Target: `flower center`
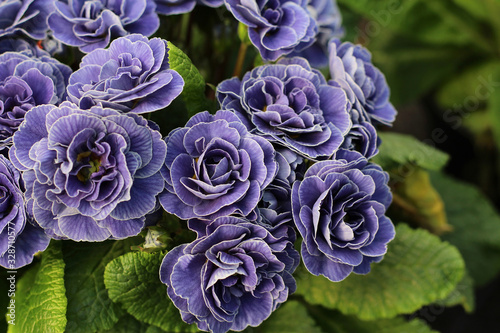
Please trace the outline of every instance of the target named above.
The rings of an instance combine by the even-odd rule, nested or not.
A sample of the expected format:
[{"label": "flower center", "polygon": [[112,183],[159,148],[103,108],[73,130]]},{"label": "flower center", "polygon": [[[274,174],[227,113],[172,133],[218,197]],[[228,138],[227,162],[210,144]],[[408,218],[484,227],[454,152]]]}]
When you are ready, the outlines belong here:
[{"label": "flower center", "polygon": [[77,173],[77,177],[79,181],[83,182],[87,182],[90,178],[92,174],[100,170],[101,162],[99,157],[95,154],[89,151],[77,154],[77,162],[82,162],[88,164],[89,166],[83,168]]}]

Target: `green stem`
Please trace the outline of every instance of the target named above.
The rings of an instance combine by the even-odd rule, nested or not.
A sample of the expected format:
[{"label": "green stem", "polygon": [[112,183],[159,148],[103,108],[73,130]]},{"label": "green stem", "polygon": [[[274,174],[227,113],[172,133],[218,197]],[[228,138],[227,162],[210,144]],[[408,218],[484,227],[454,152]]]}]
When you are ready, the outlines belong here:
[{"label": "green stem", "polygon": [[245,59],[246,53],[248,46],[249,45],[244,42],[241,42],[235,67],[233,72],[233,76],[235,76],[240,77],[243,65]]}]

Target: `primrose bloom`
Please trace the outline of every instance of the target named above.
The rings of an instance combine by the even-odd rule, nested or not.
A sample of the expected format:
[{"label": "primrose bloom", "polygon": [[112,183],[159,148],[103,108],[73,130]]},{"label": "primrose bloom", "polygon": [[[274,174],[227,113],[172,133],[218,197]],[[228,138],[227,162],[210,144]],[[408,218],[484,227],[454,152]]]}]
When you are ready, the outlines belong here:
[{"label": "primrose bloom", "polygon": [[138,34],[134,34],[114,40],[108,49],[97,49],[84,56],[79,69],[72,74],[69,80],[68,93],[69,100],[77,104],[83,109],[88,109],[96,105],[107,107],[124,112],[145,113],[161,109],[169,105],[182,91],[184,84],[182,77],[174,70],[169,69],[167,41],[159,38],[150,39]]},{"label": "primrose bloom", "polygon": [[294,183],[292,191],[292,208],[294,221],[303,238],[301,253],[306,268],[314,275],[323,275],[332,281],[341,281],[352,272],[363,274],[370,272],[370,262],[380,262],[387,250],[387,243],[394,238],[395,230],[391,220],[384,214],[392,199],[388,183],[389,176],[378,166],[368,162],[362,155],[354,151],[338,150],[335,159],[317,162],[308,169],[303,180]]},{"label": "primrose bloom", "polygon": [[34,57],[30,50],[26,48],[26,51],[21,53],[17,52],[7,52],[0,55],[0,143],[10,142],[11,137],[18,128],[25,116],[26,112],[35,106],[45,104],[58,104],[66,98],[66,88],[71,69],[67,66],[50,57],[47,53],[39,53],[40,57]]},{"label": "primrose bloom", "polygon": [[277,64],[263,65],[245,74],[241,81],[236,77],[222,82],[217,88],[217,96],[222,109],[234,111],[254,134],[260,135],[272,142],[283,146],[307,158],[331,157],[341,145],[352,124],[348,112],[348,103],[345,92],[340,88],[328,85],[324,77],[319,71],[312,69],[304,58],[295,57],[290,59],[282,59]]},{"label": "primrose bloom", "polygon": [[228,8],[237,20],[248,26],[248,35],[251,41],[258,49],[263,59],[273,61],[294,51],[299,51],[311,45],[314,41],[318,32],[318,28],[314,19],[308,11],[308,0],[225,0],[226,7]]},{"label": "primrose bloom", "polygon": [[35,253],[45,250],[49,243],[50,239],[36,223],[28,216],[24,202],[22,180],[19,172],[8,159],[0,154],[0,266],[9,269],[16,269],[32,262]]},{"label": "primrose bloom", "polygon": [[55,38],[68,45],[78,47],[83,52],[87,53],[99,48],[107,47],[112,39],[132,33],[137,33],[146,36],[152,35],[159,28],[159,19],[155,11],[156,6],[154,0],[118,0],[114,1],[102,0],[55,0],[55,11],[48,17],[48,24]]},{"label": "primrose bloom", "polygon": [[224,2],[224,0],[155,0],[156,4],[156,11],[161,14],[168,15],[187,13],[192,11],[197,4],[215,8],[221,6]]},{"label": "primrose bloom", "polygon": [[328,66],[328,44],[331,38],[341,38],[344,34],[344,30],[342,26],[342,19],[340,11],[335,0],[308,0],[308,9],[311,16],[316,20],[318,27],[318,33],[315,42],[310,46],[299,52],[293,52],[288,56],[300,56],[306,58],[313,67],[319,68]]},{"label": "primrose bloom", "polygon": [[47,17],[54,9],[54,0],[2,0],[0,3],[0,37],[18,35],[25,35],[33,39],[44,39],[47,31]]},{"label": "primrose bloom", "polygon": [[371,55],[368,50],[360,45],[354,45],[349,42],[342,43],[337,39],[333,39],[329,45],[329,66],[331,78],[331,84],[339,86],[345,90],[351,104],[352,104],[351,117],[355,124],[366,122],[376,125],[380,124],[391,125],[395,118],[397,112],[389,100],[390,91],[384,76],[382,72],[371,63]]},{"label": "primrose bloom", "polygon": [[167,293],[181,313],[183,320],[188,323],[196,323],[199,329],[219,333],[223,333],[231,330],[240,331],[249,326],[259,326],[282,303],[296,290],[296,284],[292,275],[299,262],[299,256],[293,245],[294,235],[288,234],[291,230],[285,226],[270,230],[254,223],[235,217],[220,217],[208,225],[199,224],[198,237],[194,242],[176,247],[165,256],[160,268],[160,280],[167,285]]},{"label": "primrose bloom", "polygon": [[162,174],[166,182],[165,189],[158,199],[167,212],[174,214],[183,219],[197,218],[207,220],[235,213],[244,216],[252,214],[260,199],[261,192],[273,179],[277,169],[274,148],[267,140],[249,133],[237,116],[228,111],[218,111],[214,116],[206,112],[198,113],[189,120],[185,127],[176,129],[166,138],[167,154]]},{"label": "primrose bloom", "polygon": [[136,115],[124,115],[114,110],[95,107],[90,110],[82,110],[72,103],[64,102],[58,107],[46,105],[36,107],[26,114],[25,120],[13,139],[13,146],[8,153],[14,165],[23,172],[28,210],[51,237],[79,241],[101,241],[109,238],[120,239],[138,234],[144,226],[146,213],[154,211],[157,201],[157,194],[164,189],[163,180],[159,172],[166,154],[166,146],[159,132],[150,128],[146,119]]}]

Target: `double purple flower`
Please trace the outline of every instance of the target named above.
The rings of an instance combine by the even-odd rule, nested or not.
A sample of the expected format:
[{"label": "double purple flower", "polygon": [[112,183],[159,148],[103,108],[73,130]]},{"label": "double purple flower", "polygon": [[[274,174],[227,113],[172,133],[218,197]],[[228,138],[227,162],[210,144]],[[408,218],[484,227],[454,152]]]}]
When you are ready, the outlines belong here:
[{"label": "double purple flower", "polygon": [[83,57],[80,68],[70,76],[68,90],[69,99],[83,109],[89,109],[93,106],[98,105],[115,109],[123,112],[146,113],[161,109],[169,105],[182,91],[184,84],[182,77],[174,70],[169,69],[168,53],[169,49],[165,40],[158,38],[150,39],[138,34],[134,34],[119,38],[113,41],[108,49],[97,49]]},{"label": "double purple flower", "polygon": [[292,208],[294,221],[303,238],[301,253],[306,268],[314,275],[323,275],[332,281],[344,280],[352,272],[364,275],[370,271],[370,262],[380,262],[387,250],[387,243],[394,238],[395,232],[392,221],[384,214],[393,197],[387,184],[389,177],[379,166],[368,162],[362,155],[355,151],[339,150],[334,160],[318,162],[308,169],[303,180],[294,183],[292,191]]},{"label": "double purple flower", "polygon": [[337,38],[329,43],[329,66],[331,78],[329,85],[340,87],[346,92],[350,106],[350,114],[353,126],[342,147],[358,151],[368,158],[376,154],[379,143],[375,127],[381,124],[391,126],[395,118],[397,111],[389,100],[390,91],[384,76],[379,69],[374,66],[371,61],[371,55],[368,50],[360,45],[354,45],[348,42],[341,43]]},{"label": "double purple flower", "polygon": [[331,38],[341,38],[344,34],[344,30],[342,26],[342,19],[340,11],[335,0],[308,0],[308,9],[310,14],[316,21],[318,28],[318,33],[315,42],[310,46],[299,52],[292,52],[289,56],[300,56],[306,58],[313,67],[319,68],[328,66],[328,45]]},{"label": "double purple flower", "polygon": [[159,19],[155,11],[156,6],[154,0],[118,0],[114,1],[106,0],[55,0],[55,11],[48,17],[48,23],[53,32],[55,38],[68,45],[78,47],[83,52],[87,53],[99,48],[107,47],[112,39],[132,33],[137,33],[146,36],[152,35],[159,28]]},{"label": "double purple flower", "polygon": [[28,51],[22,53],[14,52],[7,52],[0,55],[0,143],[4,144],[8,142],[23,120],[27,111],[35,106],[45,104],[58,104],[66,98],[66,88],[71,71],[69,67],[60,63],[43,52],[40,53],[41,57],[37,58],[32,56],[27,56],[32,52]]},{"label": "double purple flower", "polygon": [[289,59],[282,59],[276,64],[260,66],[245,74],[241,81],[236,77],[222,82],[217,88],[217,96],[222,109],[234,111],[253,133],[260,135],[272,142],[279,144],[308,158],[314,159],[333,155],[341,145],[352,124],[348,112],[348,103],[344,91],[340,88],[328,85],[324,77],[319,71],[312,69],[307,61],[302,58],[296,57]]},{"label": "double purple flower", "polygon": [[50,239],[26,212],[26,207],[24,201],[22,181],[20,174],[8,159],[0,154],[0,266],[13,270],[31,263],[35,253],[45,250],[49,243]]},{"label": "double purple flower", "polygon": [[197,114],[189,120],[185,127],[176,129],[166,138],[167,154],[162,174],[166,182],[165,191],[158,197],[165,210],[184,219],[197,218],[207,220],[236,213],[242,216],[253,215],[261,196],[261,192],[273,179],[277,169],[274,148],[267,140],[249,133],[237,116],[228,111],[218,111],[214,116],[206,112]]},{"label": "double purple flower", "polygon": [[0,37],[18,35],[25,35],[33,39],[44,39],[47,31],[47,17],[54,9],[54,0],[4,0],[0,2]]},{"label": "double purple flower", "polygon": [[282,303],[296,290],[296,284],[292,275],[299,262],[299,256],[293,245],[294,235],[290,235],[291,230],[284,226],[271,230],[246,220],[234,217],[220,217],[208,225],[199,224],[198,239],[189,244],[180,245],[169,252],[163,260],[160,270],[160,280],[167,285],[167,293],[181,313],[183,320],[188,323],[196,323],[201,330],[222,333],[232,330],[240,331],[249,326],[259,326]]},{"label": "double purple flower", "polygon": [[145,215],[154,210],[157,202],[157,194],[162,191],[164,186],[160,171],[166,152],[166,146],[159,132],[150,128],[146,119],[136,115],[124,115],[114,110],[95,107],[87,112],[68,102],[63,102],[60,107],[49,105],[38,106],[28,112],[22,126],[13,137],[13,146],[9,152],[12,163],[23,172],[23,178],[27,187],[26,192],[28,211],[51,237],[79,241],[101,241],[109,238],[120,239],[138,234],[144,225]]},{"label": "double purple flower", "polygon": [[314,43],[318,30],[316,22],[310,14],[308,10],[308,0],[225,0],[226,6],[236,19],[248,27],[248,33],[250,40],[258,49],[263,59],[273,61],[294,51],[300,51]]}]

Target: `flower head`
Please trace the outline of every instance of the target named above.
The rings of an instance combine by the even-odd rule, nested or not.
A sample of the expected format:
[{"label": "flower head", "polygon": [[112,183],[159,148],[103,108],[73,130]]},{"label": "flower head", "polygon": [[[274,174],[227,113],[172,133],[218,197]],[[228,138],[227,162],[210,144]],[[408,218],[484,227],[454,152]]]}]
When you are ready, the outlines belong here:
[{"label": "flower head", "polygon": [[134,34],[114,40],[108,49],[97,49],[83,57],[80,68],[72,74],[69,80],[68,93],[69,100],[77,104],[83,109],[89,109],[95,105],[112,108],[123,112],[146,113],[161,109],[169,105],[182,91],[184,84],[182,77],[174,70],[169,69],[167,41],[157,38],[150,39],[138,34]]},{"label": "flower head", "polygon": [[306,58],[313,67],[319,68],[328,66],[328,43],[331,38],[341,38],[344,34],[344,30],[341,24],[342,23],[342,19],[340,11],[335,0],[308,0],[308,9],[312,17],[316,20],[318,27],[318,33],[315,41],[313,44],[299,52],[293,52],[288,56],[300,56]]},{"label": "flower head", "polygon": [[360,45],[354,45],[349,42],[340,43],[339,39],[333,39],[329,45],[329,65],[331,80],[344,89],[352,105],[351,116],[353,123],[369,122],[375,125],[382,124],[387,125],[391,125],[394,120],[397,113],[394,107],[389,100],[390,91],[384,76],[382,72],[371,63],[371,55],[368,50]]},{"label": "flower head", "polygon": [[234,114],[228,111],[218,111],[215,115],[211,115],[207,112],[200,113],[191,118],[185,127],[173,131],[167,138],[167,155],[165,161],[165,167],[162,172],[166,181],[165,191],[159,197],[162,205],[167,212],[174,214],[183,219],[198,218],[208,220],[235,213],[245,217],[252,213],[260,199],[262,189],[266,187],[274,177],[277,167],[274,155],[274,149],[268,141],[260,137],[250,134],[245,127]]},{"label": "flower head", "polygon": [[225,0],[226,7],[228,8],[237,20],[248,26],[248,34],[251,41],[258,49],[263,59],[273,61],[294,51],[299,51],[307,47],[313,43],[318,32],[318,28],[316,22],[310,14],[307,8],[307,0]]},{"label": "flower head", "polygon": [[22,34],[34,39],[45,39],[47,28],[47,17],[54,9],[54,0],[2,0],[0,3],[0,37]]},{"label": "flower head", "polygon": [[26,212],[23,194],[23,188],[20,174],[14,167],[10,161],[2,155],[0,155],[0,265],[8,269],[16,269],[32,262],[35,253],[44,250],[48,246],[50,239]]},{"label": "flower head", "polygon": [[394,238],[394,227],[390,219],[384,214],[393,198],[387,185],[388,176],[379,166],[369,163],[359,152],[340,150],[334,160],[321,161],[308,168],[303,181],[295,182],[292,191],[292,208],[294,221],[303,239],[301,253],[306,268],[314,275],[323,275],[333,281],[343,280],[352,272],[364,275],[370,271],[370,263],[380,261],[387,250],[387,243]]},{"label": "flower head", "polygon": [[64,101],[59,107],[45,105],[36,107],[27,113],[25,121],[13,138],[13,146],[9,152],[10,158],[18,169],[22,170],[27,189],[25,194],[29,211],[47,234],[55,238],[70,239],[77,241],[100,241],[110,238],[118,239],[138,234],[144,225],[145,215],[154,210],[157,202],[157,195],[164,187],[162,178],[159,171],[165,158],[166,147],[159,132],[151,129],[145,119],[136,115],[123,115],[114,110],[95,107],[88,111],[79,109],[76,105]]},{"label": "flower head", "polygon": [[260,66],[245,74],[241,82],[237,77],[222,82],[217,88],[218,99],[222,109],[231,110],[236,113],[253,133],[260,135],[272,142],[279,144],[308,158],[330,157],[339,148],[351,126],[346,96],[342,89],[328,85],[322,74],[316,70],[312,69],[305,59],[296,57],[289,59],[282,59],[276,64]]},{"label": "flower head", "polygon": [[258,326],[282,303],[295,291],[296,285],[292,275],[299,262],[299,256],[290,239],[293,239],[289,228],[281,227],[272,231],[254,223],[235,217],[221,217],[198,231],[198,239],[189,244],[181,245],[170,251],[163,260],[160,270],[160,280],[167,285],[167,293],[181,313],[182,319],[188,323],[196,323],[200,329],[218,333],[223,333],[231,330],[240,331],[249,326]]},{"label": "flower head", "polygon": [[83,52],[87,53],[99,48],[107,47],[112,39],[132,33],[137,33],[146,36],[152,35],[159,28],[159,19],[156,13],[154,0],[118,0],[114,1],[100,0],[55,0],[55,11],[48,17],[48,23],[53,32],[55,38],[68,45],[78,47]]},{"label": "flower head", "polygon": [[50,57],[45,53],[39,53],[40,57],[37,57],[28,50],[22,53],[14,52],[7,52],[0,55],[0,142],[4,143],[10,140],[13,134],[18,128],[25,116],[26,112],[35,106],[45,104],[58,104],[64,100],[66,96],[66,88],[71,69],[67,66]]}]

